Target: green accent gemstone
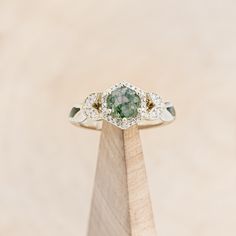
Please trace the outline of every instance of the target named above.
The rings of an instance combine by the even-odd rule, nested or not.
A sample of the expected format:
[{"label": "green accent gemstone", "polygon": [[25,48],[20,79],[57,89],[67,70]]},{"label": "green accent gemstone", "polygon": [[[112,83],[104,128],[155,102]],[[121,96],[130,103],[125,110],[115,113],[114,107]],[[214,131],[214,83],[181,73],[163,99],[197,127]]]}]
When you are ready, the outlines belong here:
[{"label": "green accent gemstone", "polygon": [[134,90],[131,89],[124,86],[123,86],[119,88],[118,88],[111,93],[107,98],[107,105],[108,109],[111,109],[111,113],[112,117],[117,118],[127,118],[127,119],[136,117],[138,114],[138,108],[140,108],[141,104],[141,100]]},{"label": "green accent gemstone", "polygon": [[165,108],[173,115],[171,116],[176,116],[176,112],[174,107],[172,106],[170,107]]},{"label": "green accent gemstone", "polygon": [[80,111],[80,108],[74,107],[73,107],[71,111],[69,116],[72,118]]}]

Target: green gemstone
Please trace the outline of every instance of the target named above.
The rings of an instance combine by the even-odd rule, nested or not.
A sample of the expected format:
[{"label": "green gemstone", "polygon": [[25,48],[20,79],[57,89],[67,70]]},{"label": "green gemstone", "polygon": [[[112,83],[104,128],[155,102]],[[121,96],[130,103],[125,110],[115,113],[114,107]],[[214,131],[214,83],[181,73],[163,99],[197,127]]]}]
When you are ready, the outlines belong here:
[{"label": "green gemstone", "polygon": [[176,116],[176,112],[174,107],[172,106],[170,107],[165,108],[173,115],[171,116]]},{"label": "green gemstone", "polygon": [[123,86],[119,88],[118,88],[111,93],[107,98],[107,105],[108,109],[111,109],[111,113],[112,117],[117,118],[127,118],[127,119],[136,117],[138,114],[138,108],[140,108],[141,104],[141,100],[134,90],[131,89],[124,86]]}]

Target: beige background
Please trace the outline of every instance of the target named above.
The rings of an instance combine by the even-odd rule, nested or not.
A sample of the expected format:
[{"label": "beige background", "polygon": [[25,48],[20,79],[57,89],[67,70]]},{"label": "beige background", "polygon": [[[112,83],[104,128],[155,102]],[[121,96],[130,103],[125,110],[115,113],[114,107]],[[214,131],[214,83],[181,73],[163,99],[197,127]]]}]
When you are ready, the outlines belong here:
[{"label": "beige background", "polygon": [[0,7],[0,236],[82,236],[86,234],[86,229],[95,170],[99,133],[75,128],[68,123],[67,115],[71,106],[80,101],[90,92],[101,91],[122,80],[126,80],[146,90],[158,91],[164,98],[172,100],[176,106],[178,118],[174,124],[164,128],[141,131],[155,218],[160,236],[236,236],[236,108],[235,104],[236,70],[236,2],[232,0],[192,0],[138,1],[132,0],[110,1],[48,0],[0,0]]}]

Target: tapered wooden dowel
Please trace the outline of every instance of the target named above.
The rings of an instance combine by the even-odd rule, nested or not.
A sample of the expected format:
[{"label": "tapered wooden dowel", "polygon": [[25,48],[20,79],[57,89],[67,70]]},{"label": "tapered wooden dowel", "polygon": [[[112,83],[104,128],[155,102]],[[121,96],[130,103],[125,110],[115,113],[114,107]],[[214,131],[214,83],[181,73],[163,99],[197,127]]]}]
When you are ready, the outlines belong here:
[{"label": "tapered wooden dowel", "polygon": [[146,173],[138,127],[134,126],[126,130],[122,130],[104,121],[101,136],[95,181],[88,231],[88,236],[155,236],[156,234],[147,180]]}]

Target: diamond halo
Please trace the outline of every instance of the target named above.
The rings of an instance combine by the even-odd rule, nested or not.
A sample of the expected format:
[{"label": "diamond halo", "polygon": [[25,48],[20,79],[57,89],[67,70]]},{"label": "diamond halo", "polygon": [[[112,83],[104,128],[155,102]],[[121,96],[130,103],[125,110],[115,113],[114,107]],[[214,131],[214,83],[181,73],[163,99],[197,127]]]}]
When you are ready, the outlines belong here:
[{"label": "diamond halo", "polygon": [[[113,86],[102,94],[102,108],[103,118],[109,122],[119,127],[119,128],[126,129],[136,124],[144,117],[146,109],[146,93],[140,89],[126,82],[122,82]],[[140,106],[137,111],[137,115],[135,117],[127,118],[123,118],[123,119],[112,116],[111,111],[108,107],[107,99],[109,95],[111,95],[115,90],[123,88],[121,87],[125,87],[135,92],[135,94],[139,96],[140,100]]]}]

